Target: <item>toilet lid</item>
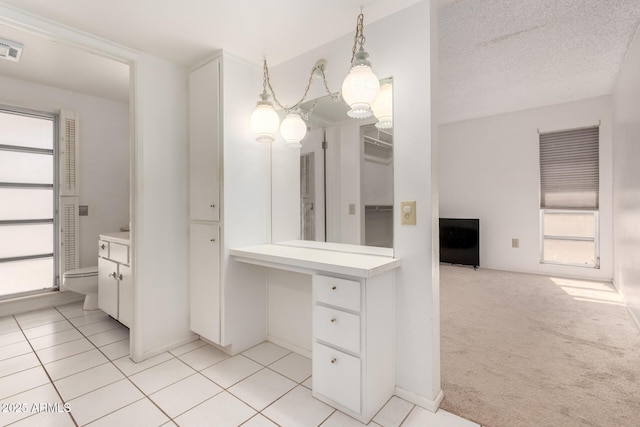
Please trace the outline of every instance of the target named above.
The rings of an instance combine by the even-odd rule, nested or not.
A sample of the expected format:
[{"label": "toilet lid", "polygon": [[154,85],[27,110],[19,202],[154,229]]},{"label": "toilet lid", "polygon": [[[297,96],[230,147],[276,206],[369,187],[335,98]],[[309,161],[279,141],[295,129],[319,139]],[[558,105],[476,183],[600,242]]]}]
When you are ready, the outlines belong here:
[{"label": "toilet lid", "polygon": [[88,267],[84,267],[77,269],[70,270],[63,273],[63,277],[67,278],[74,277],[80,277],[97,276],[98,272],[98,266],[92,266]]}]

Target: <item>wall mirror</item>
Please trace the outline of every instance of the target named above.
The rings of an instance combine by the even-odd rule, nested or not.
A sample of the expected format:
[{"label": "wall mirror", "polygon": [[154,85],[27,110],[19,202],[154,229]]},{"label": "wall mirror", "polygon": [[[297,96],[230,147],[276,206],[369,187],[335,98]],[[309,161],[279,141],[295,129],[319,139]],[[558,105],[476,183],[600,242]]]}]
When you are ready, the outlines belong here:
[{"label": "wall mirror", "polygon": [[335,102],[329,95],[302,104],[304,112],[312,111],[307,121],[308,130],[300,149],[300,240],[316,241],[393,248],[393,128],[381,129],[375,126],[378,121],[375,117],[359,120],[349,118],[347,114],[348,106],[342,101]]}]

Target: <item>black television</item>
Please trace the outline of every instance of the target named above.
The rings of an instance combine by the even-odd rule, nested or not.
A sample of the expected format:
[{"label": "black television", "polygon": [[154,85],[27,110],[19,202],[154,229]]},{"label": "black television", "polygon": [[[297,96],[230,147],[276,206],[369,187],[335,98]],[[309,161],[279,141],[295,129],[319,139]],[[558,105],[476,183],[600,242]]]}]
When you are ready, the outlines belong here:
[{"label": "black television", "polygon": [[447,263],[473,266],[475,270],[479,266],[479,219],[439,218],[440,262]]}]

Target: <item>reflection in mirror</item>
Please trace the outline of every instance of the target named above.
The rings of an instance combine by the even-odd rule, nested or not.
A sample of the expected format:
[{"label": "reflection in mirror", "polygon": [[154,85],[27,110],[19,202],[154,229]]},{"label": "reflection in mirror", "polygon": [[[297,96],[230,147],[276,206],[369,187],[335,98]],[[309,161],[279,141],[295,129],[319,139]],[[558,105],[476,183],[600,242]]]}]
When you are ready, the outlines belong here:
[{"label": "reflection in mirror", "polygon": [[300,149],[300,179],[301,239],[391,248],[393,244],[393,129],[379,129],[375,126],[378,121],[375,117],[363,120],[349,119],[346,113],[349,107],[342,102],[337,102],[327,96],[301,105],[304,111],[312,111],[307,122],[309,129]]}]

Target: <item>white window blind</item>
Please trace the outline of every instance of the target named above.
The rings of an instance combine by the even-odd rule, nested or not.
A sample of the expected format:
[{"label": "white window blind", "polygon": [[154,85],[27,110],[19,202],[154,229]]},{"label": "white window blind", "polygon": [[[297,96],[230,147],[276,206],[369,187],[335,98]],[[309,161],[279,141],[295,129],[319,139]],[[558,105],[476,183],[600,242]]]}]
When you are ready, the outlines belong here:
[{"label": "white window blind", "polygon": [[541,194],[540,199],[541,209],[566,209],[597,210],[599,206],[599,127],[584,128],[540,134],[540,164]]}]

